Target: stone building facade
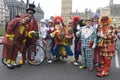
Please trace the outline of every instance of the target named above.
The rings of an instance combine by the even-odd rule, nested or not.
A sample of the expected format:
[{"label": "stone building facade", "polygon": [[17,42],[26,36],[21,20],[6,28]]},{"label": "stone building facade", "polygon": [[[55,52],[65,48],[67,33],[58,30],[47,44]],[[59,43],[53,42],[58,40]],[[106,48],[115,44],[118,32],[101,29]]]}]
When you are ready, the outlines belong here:
[{"label": "stone building facade", "polygon": [[0,26],[3,26],[5,23],[5,21],[9,20],[9,14],[8,7],[4,5],[4,0],[1,0],[0,3]]},{"label": "stone building facade", "polygon": [[[18,1],[19,0],[4,0],[5,5],[8,7],[9,12],[10,20],[14,18],[18,15],[26,13],[26,10],[27,6],[29,3],[29,0],[27,0],[28,3],[26,3],[22,0]],[[35,14],[38,21],[44,17],[44,13],[40,6],[40,3],[36,8],[36,13]]]},{"label": "stone building facade", "polygon": [[72,0],[62,0],[61,15],[63,18],[65,23],[67,23],[68,20],[71,19],[72,6]]}]

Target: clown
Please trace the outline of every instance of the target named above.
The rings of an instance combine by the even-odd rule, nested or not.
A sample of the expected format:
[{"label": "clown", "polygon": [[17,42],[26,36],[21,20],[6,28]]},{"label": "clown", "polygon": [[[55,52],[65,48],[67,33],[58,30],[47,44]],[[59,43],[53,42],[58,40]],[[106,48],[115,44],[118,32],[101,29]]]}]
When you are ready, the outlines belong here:
[{"label": "clown", "polygon": [[38,37],[38,35],[36,35],[38,31],[38,22],[34,15],[36,11],[35,10],[35,5],[33,4],[29,4],[29,8],[26,9],[26,14],[28,14],[32,15],[30,21],[31,22],[27,25],[29,26],[28,30],[28,34],[26,42],[24,49],[24,51],[22,53],[22,60],[20,60],[20,63],[23,64],[25,63],[26,57],[26,49],[33,44],[35,44]]},{"label": "clown", "polygon": [[45,37],[47,44],[47,51],[46,49],[47,56],[46,54],[47,58],[47,62],[49,63],[52,63],[52,51],[54,44],[54,37],[53,39],[50,35],[54,30],[54,24],[52,20],[50,18],[48,21],[47,34],[46,39]]},{"label": "clown", "polygon": [[87,67],[87,69],[88,67],[91,72],[93,69],[93,62],[92,58],[93,60],[92,55],[92,49],[95,48],[96,41],[96,37],[95,39],[96,35],[94,28],[93,30],[92,24],[92,20],[90,19],[86,19],[86,26],[83,27],[76,33],[77,37],[78,35],[81,41],[81,46],[82,60],[82,65],[78,68],[82,69]]},{"label": "clown", "polygon": [[77,45],[79,41],[79,39],[76,35],[77,30],[78,32],[77,25],[79,24],[80,18],[79,16],[75,16],[72,18],[73,30],[75,39],[74,40],[74,48],[75,60],[74,65],[77,66],[78,64],[79,54],[81,54],[81,53],[80,49],[78,52],[77,47]]},{"label": "clown", "polygon": [[[27,16],[22,19],[20,18],[15,18],[9,22],[7,27],[5,36],[4,37],[2,43],[3,41],[3,58],[6,58],[6,63],[7,61],[6,66],[11,69],[12,69],[18,65],[16,62],[17,54],[18,56],[18,51],[22,52],[26,41],[27,33],[28,25],[30,22],[30,18],[32,18],[26,15]],[[8,43],[12,45],[7,45],[4,43]],[[6,37],[6,41],[5,39]],[[9,41],[11,42],[8,42]]]},{"label": "clown", "polygon": [[115,29],[111,29],[110,27],[111,21],[112,23],[112,18],[111,18],[107,16],[102,16],[99,20],[100,25],[101,23],[101,28],[100,28],[98,33],[97,33],[100,38],[102,38],[98,45],[99,49],[100,57],[100,62],[101,66],[99,71],[96,75],[100,77],[102,77],[108,75],[110,68],[112,57],[114,55],[115,51]]},{"label": "clown", "polygon": [[[93,14],[92,19],[93,22],[92,22],[92,25],[96,33],[96,40],[98,40],[98,38],[97,38],[97,33],[100,26],[98,22],[99,18],[100,17],[98,13],[95,13]],[[98,53],[99,53],[99,48],[96,45],[94,50],[93,56],[95,56],[93,57],[94,63],[95,66],[99,66],[99,54]],[[97,42],[97,41],[96,42]],[[97,44],[97,43],[96,43]]]},{"label": "clown", "polygon": [[64,46],[66,53],[67,51],[68,56],[70,56],[70,59],[72,63],[74,60],[73,54],[72,51],[71,51],[69,46],[67,45],[70,43],[66,42],[67,40],[67,38],[71,38],[73,37],[68,34],[70,33],[66,33],[66,27],[63,27],[62,22],[58,27],[58,29],[49,35],[51,35],[51,37],[54,37],[55,43],[55,44],[52,54],[53,52],[53,58],[56,58],[54,57],[59,56],[59,50],[61,46]]}]

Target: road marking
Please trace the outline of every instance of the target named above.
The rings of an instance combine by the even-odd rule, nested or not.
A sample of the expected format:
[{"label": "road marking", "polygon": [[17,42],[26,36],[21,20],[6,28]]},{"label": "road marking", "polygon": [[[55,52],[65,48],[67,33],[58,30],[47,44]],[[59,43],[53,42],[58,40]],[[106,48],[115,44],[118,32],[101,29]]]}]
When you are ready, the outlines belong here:
[{"label": "road marking", "polygon": [[120,68],[118,55],[117,51],[115,51],[116,55],[115,53],[115,58],[116,68]]}]

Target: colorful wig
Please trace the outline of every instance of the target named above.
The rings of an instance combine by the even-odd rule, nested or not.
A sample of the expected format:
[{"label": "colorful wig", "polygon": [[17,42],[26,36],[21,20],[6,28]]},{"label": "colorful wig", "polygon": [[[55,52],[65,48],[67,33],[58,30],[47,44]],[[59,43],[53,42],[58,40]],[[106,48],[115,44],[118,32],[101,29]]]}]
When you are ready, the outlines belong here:
[{"label": "colorful wig", "polygon": [[74,16],[73,18],[72,16],[72,21],[73,25],[75,25],[77,24],[75,23],[80,21],[80,17],[78,16]]},{"label": "colorful wig", "polygon": [[55,16],[54,19],[54,24],[56,25],[57,24],[57,20],[59,20],[61,24],[62,22],[63,24],[63,18],[60,16]]},{"label": "colorful wig", "polygon": [[112,18],[107,16],[102,16],[99,20],[100,25],[101,24],[105,24],[103,22],[103,20],[108,20],[106,22],[107,24],[111,24],[112,22]]}]

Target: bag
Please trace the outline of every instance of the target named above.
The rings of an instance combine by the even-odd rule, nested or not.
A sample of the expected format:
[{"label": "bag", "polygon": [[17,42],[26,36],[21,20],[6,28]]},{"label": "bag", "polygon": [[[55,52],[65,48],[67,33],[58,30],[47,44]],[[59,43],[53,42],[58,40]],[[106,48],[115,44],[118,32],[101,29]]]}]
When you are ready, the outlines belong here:
[{"label": "bag", "polygon": [[78,51],[82,48],[81,47],[82,44],[80,40],[77,44],[77,46],[76,50]]},{"label": "bag", "polygon": [[115,50],[115,45],[109,44],[108,47],[108,52],[114,52]]},{"label": "bag", "polygon": [[13,41],[9,40],[5,35],[3,39],[2,38],[2,43],[7,46],[11,46],[13,43]]},{"label": "bag", "polygon": [[89,48],[92,48],[94,42],[92,41],[90,41],[89,44]]}]

